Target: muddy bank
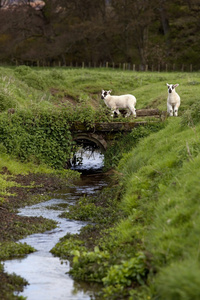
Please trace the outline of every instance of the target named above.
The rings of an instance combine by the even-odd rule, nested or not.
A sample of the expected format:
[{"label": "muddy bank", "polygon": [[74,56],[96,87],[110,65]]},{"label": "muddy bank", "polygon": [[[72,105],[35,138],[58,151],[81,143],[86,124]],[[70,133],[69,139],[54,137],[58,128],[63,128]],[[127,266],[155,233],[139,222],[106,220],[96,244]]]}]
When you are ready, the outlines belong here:
[{"label": "muddy bank", "polygon": [[[21,185],[21,186],[11,188],[10,191],[14,196],[7,196],[0,204],[0,244],[2,249],[6,251],[1,250],[0,255],[0,261],[2,258],[9,258],[12,254],[10,248],[12,243],[30,234],[45,231],[53,228],[57,225],[54,221],[45,219],[41,217],[25,217],[17,215],[17,209],[26,205],[35,203],[49,199],[49,193],[52,193],[57,190],[66,187],[67,183],[66,180],[59,178],[60,177],[44,174],[30,174],[25,176],[19,175],[11,179],[13,180]],[[23,287],[27,282],[19,277],[5,274],[2,265],[0,265],[0,299],[17,299],[17,296],[12,295],[13,290],[21,291]],[[18,254],[15,250],[15,255],[19,256],[23,255],[23,250],[22,248]],[[25,254],[28,249],[24,249]],[[6,168],[3,173],[7,172]]]},{"label": "muddy bank", "polygon": [[[69,220],[69,218],[61,217],[62,213],[68,212],[70,206],[74,207],[82,198],[91,195],[93,197],[105,187],[107,186],[109,178],[107,178],[103,173],[99,173],[92,176],[82,175],[80,180],[72,187],[68,187],[51,193],[50,200],[27,206],[19,209],[19,214],[25,216],[41,216],[58,222],[57,228],[42,233],[32,234],[18,242],[26,243],[38,250],[37,251],[28,255],[24,259],[5,260],[5,270],[9,273],[15,272],[27,280],[29,284],[20,295],[26,297],[31,300],[40,299],[73,299],[75,300],[92,299],[90,298],[97,289],[88,284],[86,290],[86,283],[84,286],[80,285],[79,289],[74,289],[74,281],[68,273],[70,269],[71,264],[68,259],[60,260],[59,258],[52,254],[50,250],[67,234],[71,235],[78,234],[82,228],[88,224],[88,222],[76,220]],[[88,240],[88,235],[86,239]]]}]

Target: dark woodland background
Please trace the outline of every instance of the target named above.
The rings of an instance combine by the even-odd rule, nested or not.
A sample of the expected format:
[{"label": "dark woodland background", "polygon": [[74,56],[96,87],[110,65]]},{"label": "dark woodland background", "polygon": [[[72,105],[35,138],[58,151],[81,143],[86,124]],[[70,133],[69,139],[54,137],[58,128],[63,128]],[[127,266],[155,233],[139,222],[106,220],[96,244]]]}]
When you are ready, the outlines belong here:
[{"label": "dark woodland background", "polygon": [[16,1],[15,1],[0,0],[0,62],[11,64],[16,63],[34,65],[38,61],[44,65],[50,65],[58,62],[62,65],[87,63],[98,64],[108,62],[138,64],[142,66],[149,65],[164,65],[168,64],[187,65],[192,64],[197,71],[200,67],[199,57],[200,51],[200,0],[73,0]]}]

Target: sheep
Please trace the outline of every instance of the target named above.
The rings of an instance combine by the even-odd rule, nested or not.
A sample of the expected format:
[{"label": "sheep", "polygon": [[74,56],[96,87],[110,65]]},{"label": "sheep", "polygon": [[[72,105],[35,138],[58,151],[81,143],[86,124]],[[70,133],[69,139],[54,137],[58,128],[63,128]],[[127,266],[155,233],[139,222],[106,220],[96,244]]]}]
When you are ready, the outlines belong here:
[{"label": "sheep", "polygon": [[129,94],[117,96],[112,96],[110,95],[112,91],[112,90],[107,91],[103,90],[102,89],[101,99],[103,99],[105,103],[112,111],[112,112],[111,116],[113,117],[115,112],[116,112],[118,116],[120,114],[119,109],[128,109],[129,111],[128,113],[127,111],[126,117],[130,116],[131,114],[132,113],[135,118],[136,116],[136,112],[135,108],[136,102],[136,98],[132,95]]},{"label": "sheep", "polygon": [[175,88],[180,85],[179,84],[175,84],[175,85],[167,83],[168,89],[167,107],[167,112],[168,112],[170,116],[178,116],[178,111],[180,104],[180,96],[176,93]]}]

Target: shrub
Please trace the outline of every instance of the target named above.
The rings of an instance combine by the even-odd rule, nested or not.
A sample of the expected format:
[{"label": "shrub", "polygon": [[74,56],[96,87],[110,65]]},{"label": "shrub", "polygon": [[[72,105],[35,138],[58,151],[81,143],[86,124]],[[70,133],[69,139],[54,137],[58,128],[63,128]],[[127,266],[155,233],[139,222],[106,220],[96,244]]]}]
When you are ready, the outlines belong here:
[{"label": "shrub", "polygon": [[0,88],[0,112],[2,112],[8,109],[9,108],[15,107],[15,102],[13,101],[13,97],[7,93],[5,91],[3,88]]},{"label": "shrub", "polygon": [[144,253],[141,252],[136,255],[136,257],[134,257],[128,260],[123,262],[122,264],[118,265],[111,266],[106,277],[103,278],[103,281],[104,285],[115,285],[119,284],[125,286],[130,286],[132,282],[133,281],[138,282],[136,283],[142,284],[144,283],[144,279],[146,275],[147,271],[145,264],[146,257],[145,257]]},{"label": "shrub", "polygon": [[98,247],[95,247],[94,251],[89,252],[87,251],[80,252],[78,251],[73,251],[73,256],[74,254],[72,268],[69,273],[75,278],[78,279],[97,282],[101,282],[103,277],[105,277],[107,270],[108,266],[108,262],[110,258],[110,254],[106,251],[100,251]]},{"label": "shrub", "polygon": [[20,76],[24,76],[30,73],[31,71],[32,73],[32,68],[28,67],[30,66],[21,65],[23,66],[19,66],[15,68],[14,72],[15,74]]},{"label": "shrub", "polygon": [[146,262],[146,258],[144,254],[145,253],[139,252],[141,253],[137,253],[136,257],[132,257],[132,258],[123,262],[121,263],[123,264],[111,266],[107,273],[107,276],[103,278],[103,282],[105,286],[105,288],[103,288],[103,299],[122,299],[126,298],[128,290],[124,288],[126,288],[132,286],[144,285],[144,280],[147,274]]},{"label": "shrub", "polygon": [[11,116],[3,113],[0,117],[0,127],[1,143],[6,149],[8,153],[13,155],[23,161],[29,161],[33,160],[40,163],[43,162],[54,168],[63,168],[70,157],[73,146],[71,134],[69,130],[69,126],[66,120],[65,113],[62,111],[45,111],[37,112],[21,111]]}]

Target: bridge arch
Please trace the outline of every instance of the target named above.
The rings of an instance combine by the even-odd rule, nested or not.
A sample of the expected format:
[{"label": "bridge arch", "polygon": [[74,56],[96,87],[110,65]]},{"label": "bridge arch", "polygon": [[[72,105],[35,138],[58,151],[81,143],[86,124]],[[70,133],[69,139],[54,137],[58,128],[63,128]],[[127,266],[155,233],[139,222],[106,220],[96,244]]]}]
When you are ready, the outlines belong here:
[{"label": "bridge arch", "polygon": [[107,143],[105,139],[104,139],[102,135],[100,135],[93,133],[79,133],[75,135],[73,139],[78,143],[82,144],[87,146],[88,145],[92,146],[92,143],[94,146],[94,144],[102,151],[100,152],[105,152],[107,148]]}]

